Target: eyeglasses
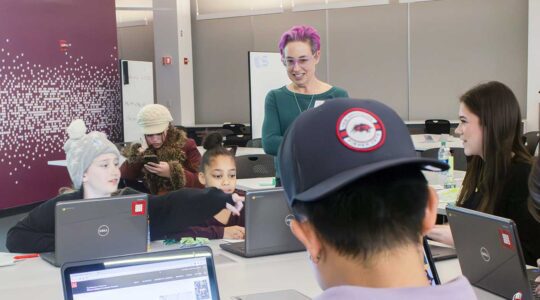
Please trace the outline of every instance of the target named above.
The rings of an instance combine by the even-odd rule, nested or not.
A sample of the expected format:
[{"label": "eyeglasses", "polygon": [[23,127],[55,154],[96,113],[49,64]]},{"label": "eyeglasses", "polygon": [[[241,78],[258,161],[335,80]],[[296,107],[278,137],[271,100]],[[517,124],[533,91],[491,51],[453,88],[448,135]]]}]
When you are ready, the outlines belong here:
[{"label": "eyeglasses", "polygon": [[312,56],[310,57],[301,57],[297,59],[293,58],[282,58],[282,61],[285,67],[286,66],[288,68],[292,68],[296,65],[298,64],[298,66],[302,67],[307,66],[314,57]]}]

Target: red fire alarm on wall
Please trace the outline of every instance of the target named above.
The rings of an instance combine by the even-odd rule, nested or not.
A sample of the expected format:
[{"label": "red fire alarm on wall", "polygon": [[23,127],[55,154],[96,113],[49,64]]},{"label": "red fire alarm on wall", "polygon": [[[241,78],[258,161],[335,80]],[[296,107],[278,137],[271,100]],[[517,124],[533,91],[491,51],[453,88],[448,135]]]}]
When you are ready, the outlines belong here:
[{"label": "red fire alarm on wall", "polygon": [[189,59],[186,57],[184,57],[184,65],[187,65],[189,63]]},{"label": "red fire alarm on wall", "polygon": [[71,44],[68,43],[67,40],[59,40],[58,43],[59,43],[60,51],[63,52],[67,52],[69,48],[70,46],[71,48]]},{"label": "red fire alarm on wall", "polygon": [[171,65],[172,63],[172,57],[168,56],[164,56],[163,58],[162,56],[162,64],[165,65]]}]

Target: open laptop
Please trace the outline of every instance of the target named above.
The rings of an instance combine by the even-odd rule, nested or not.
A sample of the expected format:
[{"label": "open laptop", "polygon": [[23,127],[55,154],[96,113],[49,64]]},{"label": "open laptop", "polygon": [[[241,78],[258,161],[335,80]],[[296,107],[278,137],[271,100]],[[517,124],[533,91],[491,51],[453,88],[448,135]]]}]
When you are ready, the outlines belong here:
[{"label": "open laptop", "polygon": [[430,246],[426,238],[423,239],[424,259],[424,266],[429,283],[433,286],[436,285],[440,285],[440,279],[438,275],[432,254]]},{"label": "open laptop", "polygon": [[452,259],[457,257],[457,254],[454,248],[447,247],[430,244],[429,247],[434,261],[440,261],[445,260]]},{"label": "open laptop", "polygon": [[127,300],[145,300],[149,299],[162,300],[204,300],[219,299],[216,275],[211,249],[205,246],[172,250],[113,257],[63,264],[61,271],[65,300],[100,300],[104,299]]},{"label": "open laptop", "polygon": [[132,195],[70,201],[61,201],[56,204],[55,213],[55,252],[43,253],[40,257],[56,266],[61,266],[64,262],[77,261],[119,255],[146,252],[148,245],[148,227],[147,194],[136,194]]},{"label": "open laptop", "polygon": [[306,250],[303,246],[292,234],[288,224],[293,216],[286,201],[285,194],[282,188],[273,188],[275,189],[247,191],[245,198],[245,241],[239,242],[220,244],[221,248],[232,253],[245,257],[253,257],[290,252],[301,251]]},{"label": "open laptop", "polygon": [[537,269],[526,269],[516,225],[512,220],[458,207],[448,206],[446,209],[457,253],[463,275],[467,277],[471,284],[508,299],[536,299],[533,293],[535,287],[534,280],[539,274]]}]

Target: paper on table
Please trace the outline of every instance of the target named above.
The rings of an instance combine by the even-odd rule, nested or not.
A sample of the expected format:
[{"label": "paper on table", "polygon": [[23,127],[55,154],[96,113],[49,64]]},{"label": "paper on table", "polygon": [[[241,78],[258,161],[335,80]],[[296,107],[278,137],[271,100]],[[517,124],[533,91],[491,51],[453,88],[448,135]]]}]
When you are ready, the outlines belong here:
[{"label": "paper on table", "polygon": [[439,197],[439,203],[454,204],[457,200],[460,190],[459,188],[453,188],[449,189],[445,189],[437,191],[437,193]]},{"label": "paper on table", "polygon": [[12,253],[0,252],[0,267],[5,266],[13,265],[15,262],[13,256],[15,255]]}]

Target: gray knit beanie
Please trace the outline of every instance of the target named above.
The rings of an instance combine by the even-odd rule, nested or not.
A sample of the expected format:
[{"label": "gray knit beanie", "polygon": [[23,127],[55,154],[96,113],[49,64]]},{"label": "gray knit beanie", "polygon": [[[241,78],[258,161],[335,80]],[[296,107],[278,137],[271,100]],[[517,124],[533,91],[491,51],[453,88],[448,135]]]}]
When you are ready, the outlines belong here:
[{"label": "gray knit beanie", "polygon": [[64,145],[64,150],[66,154],[67,168],[72,181],[75,188],[81,189],[83,175],[95,158],[102,154],[111,153],[117,155],[119,160],[120,165],[124,162],[125,158],[121,156],[119,151],[115,145],[109,141],[104,133],[95,131],[85,134],[87,129],[83,120],[77,119],[72,122],[67,129],[67,131],[69,138]]}]

